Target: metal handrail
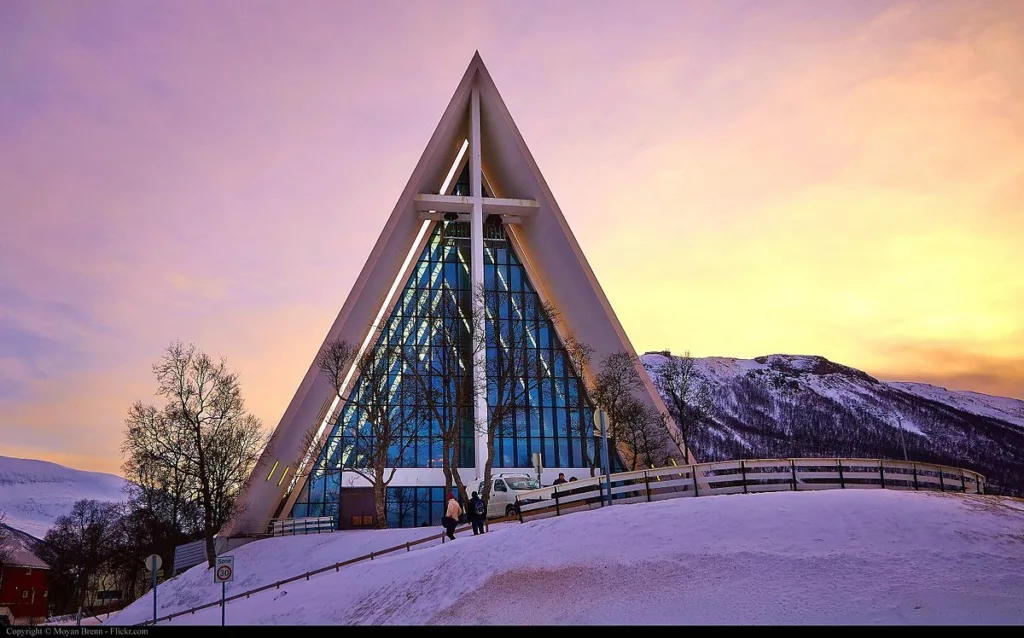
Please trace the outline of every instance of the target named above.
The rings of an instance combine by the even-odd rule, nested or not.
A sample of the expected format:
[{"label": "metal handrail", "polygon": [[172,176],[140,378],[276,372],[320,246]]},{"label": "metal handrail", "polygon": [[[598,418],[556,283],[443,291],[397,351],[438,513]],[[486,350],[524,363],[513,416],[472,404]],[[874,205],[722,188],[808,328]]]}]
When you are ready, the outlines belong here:
[{"label": "metal handrail", "polygon": [[[313,570],[226,597],[224,603],[243,598],[248,598],[253,594],[272,589],[277,589],[283,585],[301,580],[308,580],[312,576],[333,570],[337,572],[343,567],[369,560],[404,549],[410,552],[412,547],[440,539],[442,544],[446,542],[446,533],[442,532],[437,535],[431,535],[418,540],[380,550],[374,551],[364,555],[338,562]],[[197,611],[220,606],[222,601],[218,600],[207,603],[136,624],[132,626],[147,626],[163,621],[169,621],[176,617],[188,614],[193,614]],[[512,521],[513,517],[503,517],[487,521],[487,525]],[[472,529],[471,524],[456,528],[455,532],[464,532]]]}]

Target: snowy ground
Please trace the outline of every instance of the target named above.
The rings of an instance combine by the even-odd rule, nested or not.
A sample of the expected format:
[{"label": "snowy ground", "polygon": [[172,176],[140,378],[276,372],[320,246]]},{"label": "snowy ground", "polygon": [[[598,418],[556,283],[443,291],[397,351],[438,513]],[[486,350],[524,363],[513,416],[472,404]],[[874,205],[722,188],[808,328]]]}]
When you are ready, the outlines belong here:
[{"label": "snowy ground", "polygon": [[88,499],[110,502],[116,502],[126,498],[122,488],[127,484],[123,478],[111,474],[83,471],[44,461],[0,456],[0,509],[6,512],[8,525],[42,539],[58,517],[69,513],[77,500]]},{"label": "snowy ground", "polygon": [[[231,624],[1024,624],[1024,501],[995,497],[870,490],[835,491],[716,496],[624,505],[527,523],[498,525],[482,538],[463,532],[456,541],[353,565],[228,604],[227,623]],[[277,579],[395,542],[436,529],[345,533],[260,541],[235,550],[236,570],[244,581],[233,583],[234,590]],[[167,604],[160,612],[219,598],[209,572],[201,566],[164,585]],[[151,599],[142,598],[111,619],[110,624],[136,624],[152,614]],[[172,620],[170,624],[219,624],[219,607]]]},{"label": "snowy ground", "polygon": [[[235,579],[226,586],[227,596],[255,588],[332,564],[430,536],[440,536],[441,527],[381,530],[359,530],[272,538],[246,544],[229,552],[234,558]],[[212,573],[204,563],[192,568],[157,587],[158,617],[220,599],[222,586],[214,583]],[[152,599],[151,593],[119,612],[119,623],[130,624],[152,619]],[[308,584],[322,585],[326,582],[323,576],[314,576]],[[220,622],[219,608],[216,621]]]}]

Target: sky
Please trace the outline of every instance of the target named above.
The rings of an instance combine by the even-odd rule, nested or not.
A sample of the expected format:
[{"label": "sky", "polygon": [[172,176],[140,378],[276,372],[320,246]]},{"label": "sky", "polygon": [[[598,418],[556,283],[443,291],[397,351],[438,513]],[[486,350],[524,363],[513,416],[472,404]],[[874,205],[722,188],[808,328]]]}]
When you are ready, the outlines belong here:
[{"label": "sky", "polygon": [[0,11],[0,455],[40,458],[88,470],[118,471],[126,410],[134,400],[155,401],[152,365],[174,339],[192,342],[239,373],[249,409],[274,428],[327,333],[475,50],[479,51],[591,266],[637,351],[658,350],[747,358],[775,353],[820,355],[880,377],[1024,398],[1024,14],[1021,1],[740,0],[643,2],[271,1],[199,2],[3,0]]}]

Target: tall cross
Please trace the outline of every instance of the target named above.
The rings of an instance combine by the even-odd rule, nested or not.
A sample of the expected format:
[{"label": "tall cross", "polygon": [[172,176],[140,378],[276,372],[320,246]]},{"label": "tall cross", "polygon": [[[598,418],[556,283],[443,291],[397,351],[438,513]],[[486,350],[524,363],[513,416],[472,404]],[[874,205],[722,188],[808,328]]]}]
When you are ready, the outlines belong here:
[{"label": "tall cross", "polygon": [[[455,221],[470,221],[471,241],[471,259],[470,268],[473,297],[473,340],[483,339],[485,329],[482,300],[484,262],[483,253],[483,228],[485,216],[499,215],[505,224],[519,224],[524,218],[535,214],[539,207],[537,201],[529,199],[484,198],[482,188],[482,162],[480,100],[478,88],[473,87],[471,95],[469,162],[471,193],[468,197],[443,194],[417,194],[414,199],[414,207],[422,220],[452,220],[450,213],[456,214]],[[474,347],[473,369],[475,446],[475,467],[478,481],[483,478],[487,451],[487,423],[488,413],[486,383],[486,347]]]}]

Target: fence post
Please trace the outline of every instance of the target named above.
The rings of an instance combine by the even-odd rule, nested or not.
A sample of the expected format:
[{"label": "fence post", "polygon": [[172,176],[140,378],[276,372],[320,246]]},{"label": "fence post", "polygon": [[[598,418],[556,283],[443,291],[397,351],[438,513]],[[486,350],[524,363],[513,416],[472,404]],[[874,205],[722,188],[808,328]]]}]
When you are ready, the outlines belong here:
[{"label": "fence post", "polygon": [[556,508],[556,516],[560,516],[560,509],[558,493],[558,485],[553,486],[553,497],[555,502]]},{"label": "fence post", "polygon": [[746,474],[745,461],[741,459],[740,461],[743,486],[743,492],[748,493],[747,483],[746,478]]},{"label": "fence post", "polygon": [[879,459],[879,466],[881,481],[881,485],[884,490],[885,488],[884,464],[883,460]]},{"label": "fence post", "polygon": [[515,510],[518,515],[521,525],[524,521],[523,520],[523,516],[521,508],[521,504],[518,501],[518,496],[516,496],[515,506]]},{"label": "fence post", "polygon": [[795,459],[790,459],[791,463],[792,481],[792,487],[793,491],[797,491],[797,486],[795,466]]},{"label": "fence post", "polygon": [[699,496],[698,487],[698,483],[696,473],[696,469],[694,465],[691,465],[690,467],[692,471],[694,491],[694,497]]},{"label": "fence post", "polygon": [[647,501],[650,502],[651,500],[651,496],[649,480],[648,472],[645,469],[644,474],[646,491],[647,497]]},{"label": "fence post", "polygon": [[940,491],[944,491],[944,487],[943,472],[942,465],[938,466],[938,473],[940,481]]},{"label": "fence post", "polygon": [[916,463],[913,463],[913,475],[914,489],[919,491],[918,476]]},{"label": "fence post", "polygon": [[841,488],[845,489],[845,483],[841,459],[837,459],[838,466],[839,470],[839,475],[841,486]]},{"label": "fence post", "polygon": [[961,478],[961,484],[962,492],[966,492],[965,481],[964,472],[963,468],[960,468]]},{"label": "fence post", "polygon": [[411,551],[410,543],[408,542],[407,541],[406,546],[407,552]]}]

